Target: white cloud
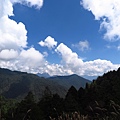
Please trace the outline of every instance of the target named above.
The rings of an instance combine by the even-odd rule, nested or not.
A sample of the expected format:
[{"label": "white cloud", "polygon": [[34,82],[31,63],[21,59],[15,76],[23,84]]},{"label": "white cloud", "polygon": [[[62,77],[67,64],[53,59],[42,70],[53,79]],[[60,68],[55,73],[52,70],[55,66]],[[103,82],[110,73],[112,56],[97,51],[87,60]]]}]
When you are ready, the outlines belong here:
[{"label": "white cloud", "polygon": [[33,72],[37,71],[38,67],[40,69],[39,67],[44,66],[44,64],[47,62],[44,60],[44,56],[38,51],[34,49],[36,48],[24,49],[27,48],[27,31],[24,24],[21,22],[17,23],[17,22],[9,18],[9,16],[13,16],[13,5],[16,3],[18,3],[30,6],[34,6],[38,8],[42,7],[43,3],[43,0],[1,0],[0,3],[0,67],[8,68],[12,70],[18,70],[22,71]]},{"label": "white cloud", "polygon": [[55,41],[55,39],[50,36],[48,36],[44,41],[40,41],[39,44],[40,45],[43,47],[45,47],[45,46],[49,48],[50,49],[55,47],[56,45],[57,47],[57,41]]},{"label": "white cloud", "polygon": [[99,59],[95,59],[97,60],[84,62],[84,69],[86,76],[87,74],[91,76],[95,76],[102,75],[102,74],[107,72],[111,70],[115,70],[119,68],[120,64],[114,64],[110,62],[112,61],[103,60]]},{"label": "white cloud", "polygon": [[79,49],[82,51],[90,49],[89,48],[89,43],[86,39],[85,41],[80,41],[79,44]]},{"label": "white cloud", "polygon": [[45,51],[46,52],[43,52],[44,57],[47,57],[48,55],[49,54]]},{"label": "white cloud", "polygon": [[[34,48],[31,48],[27,50],[22,50],[19,54],[15,53],[17,52],[12,50],[10,51],[3,51],[3,53],[0,53],[0,67],[12,69],[10,70],[18,70],[27,72],[34,73],[38,71],[42,71],[40,70],[43,69],[45,66],[46,62],[43,55],[38,51]],[[2,54],[3,56],[4,59],[2,59]],[[10,57],[12,57],[11,59],[10,61]],[[5,57],[6,54],[6,59]],[[4,60],[7,59],[6,61]]]},{"label": "white cloud", "polygon": [[77,57],[79,56],[74,52],[72,52],[72,50],[62,43],[56,48],[56,50],[55,51],[61,54],[63,62],[67,64],[68,65],[72,65],[73,67],[78,65],[76,64],[78,64],[82,65],[83,63],[83,61]]},{"label": "white cloud", "polygon": [[106,45],[106,48],[109,49],[118,50],[119,52],[120,48],[120,44],[116,45]]},{"label": "white cloud", "polygon": [[15,65],[20,69],[18,70],[30,72],[35,72],[41,67],[43,67],[46,61],[45,62],[44,56],[38,51],[34,49],[36,48],[31,48],[27,50],[22,50],[22,51],[19,56],[18,61],[19,62]]},{"label": "white cloud", "polygon": [[94,16],[95,16],[95,20],[100,20],[101,22],[100,29],[103,29],[103,27],[106,31],[105,35],[104,33],[104,38],[110,40],[115,40],[120,39],[120,14],[119,10],[120,12],[120,1],[118,0],[82,0],[81,5],[83,5],[83,7],[89,11],[91,11]]},{"label": "white cloud", "polygon": [[8,49],[9,50],[13,49],[14,50],[20,50],[26,47],[27,47],[27,31],[24,24],[21,22],[17,23],[16,21],[10,19],[8,16],[12,16],[14,15],[13,12],[13,6],[15,3],[19,3],[31,6],[36,6],[38,8],[42,7],[43,3],[43,0],[1,0],[0,3],[0,51]]},{"label": "white cloud", "polygon": [[78,56],[75,52],[72,52],[72,50],[62,43],[56,48],[56,52],[57,52],[61,55],[62,59],[62,64],[64,68],[64,71],[65,69],[68,73],[68,75],[70,70],[70,73],[74,73],[80,75],[85,75],[96,76],[101,75],[106,72],[110,70],[117,69],[118,69],[118,68],[120,65],[120,64],[114,64],[109,61],[105,60],[98,59],[93,61],[89,61],[85,62],[80,58]]},{"label": "white cloud", "polygon": [[39,9],[43,6],[43,0],[10,0],[13,4],[16,3],[18,3],[26,5],[31,7],[34,6]]},{"label": "white cloud", "polygon": [[78,44],[74,44],[71,46],[76,47],[81,51],[85,51],[90,49],[89,42],[86,40],[82,41],[78,41],[80,42]]},{"label": "white cloud", "polygon": [[43,56],[39,51],[35,50],[35,48],[31,48],[27,50],[22,50],[22,52],[20,54],[20,60],[21,58],[20,62],[23,61],[23,64],[27,64],[28,66],[32,66],[32,67],[36,66],[40,64],[44,61],[44,57]]},{"label": "white cloud", "polygon": [[8,15],[6,16],[10,15],[9,16],[13,15],[13,6],[9,0],[1,0],[0,3],[0,18],[3,16]]},{"label": "white cloud", "polygon": [[27,30],[25,29],[25,25],[22,23],[21,22],[17,24],[16,22],[10,19],[6,16],[5,16],[1,18],[0,19],[0,37],[1,35],[0,40],[0,49],[6,49],[6,48],[10,49],[14,48],[12,49],[17,49],[22,47],[23,48],[27,46]]},{"label": "white cloud", "polygon": [[18,56],[18,52],[12,49],[11,50],[5,49],[1,51],[0,54],[0,59],[5,60],[9,60],[16,59]]},{"label": "white cloud", "polygon": [[8,58],[9,56],[11,60],[11,56],[9,54],[7,57],[3,56],[3,53],[10,52],[10,53],[14,51],[15,52],[16,50],[16,52],[27,46],[27,29],[26,31],[25,26],[24,24],[20,22],[18,23],[13,20],[11,20],[8,16],[14,15],[13,12],[13,5],[10,0],[1,0],[0,3],[0,49],[1,55],[2,57],[0,58],[5,58],[10,59]]}]

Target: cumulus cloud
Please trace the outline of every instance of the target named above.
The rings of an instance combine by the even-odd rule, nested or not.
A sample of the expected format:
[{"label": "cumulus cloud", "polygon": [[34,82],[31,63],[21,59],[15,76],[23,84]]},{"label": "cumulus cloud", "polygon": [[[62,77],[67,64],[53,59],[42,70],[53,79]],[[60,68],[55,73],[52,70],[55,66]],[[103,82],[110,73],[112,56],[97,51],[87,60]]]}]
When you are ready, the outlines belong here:
[{"label": "cumulus cloud", "polygon": [[41,69],[44,65],[46,61],[45,60],[43,55],[38,51],[34,48],[31,48],[27,50],[22,50],[22,51],[19,56],[18,61],[19,62],[15,65],[22,71],[33,72],[33,73],[37,71],[41,66]]},{"label": "cumulus cloud", "polygon": [[9,16],[13,15],[13,6],[10,1],[11,0],[1,0],[0,3],[0,18],[6,15],[8,16],[9,14]]},{"label": "cumulus cloud", "polygon": [[28,49],[27,42],[27,31],[24,24],[21,22],[17,23],[17,22],[9,18],[9,16],[13,16],[13,5],[16,3],[18,3],[26,5],[32,7],[30,6],[34,6],[38,8],[42,7],[43,3],[43,0],[1,0],[0,3],[0,67],[8,68],[12,70],[17,70],[31,72],[35,72],[37,69],[37,67],[43,66],[46,61],[44,60],[44,56],[38,51],[34,48],[32,48]]},{"label": "cumulus cloud", "polygon": [[11,49],[17,50],[23,48],[27,47],[27,31],[24,24],[21,22],[17,23],[16,21],[10,19],[9,16],[13,16],[14,15],[13,12],[13,6],[15,3],[28,4],[30,6],[35,6],[39,8],[42,7],[43,3],[43,0],[1,0],[0,3],[0,37],[1,35],[0,40],[0,51],[6,49],[10,50]]},{"label": "cumulus cloud", "polygon": [[64,67],[64,70],[68,71],[68,75],[70,73],[74,73],[79,75],[83,75],[96,76],[101,75],[106,72],[110,70],[117,69],[120,65],[120,64],[112,64],[110,61],[98,59],[93,61],[88,61],[84,62],[81,58],[80,59],[78,55],[65,45],[62,42],[56,49],[55,51],[61,55],[62,61],[64,64],[63,63]]},{"label": "cumulus cloud", "polygon": [[18,56],[18,52],[12,49],[11,50],[5,49],[1,51],[0,54],[0,59],[5,60],[9,60],[16,59]]},{"label": "cumulus cloud", "polygon": [[23,64],[27,64],[29,66],[33,66],[31,67],[36,66],[36,68],[38,64],[39,66],[40,62],[41,64],[44,59],[43,55],[38,51],[34,49],[36,48],[31,48],[27,50],[22,50],[22,52],[20,54],[20,58],[21,58],[20,62],[24,61],[23,62]]},{"label": "cumulus cloud", "polygon": [[55,47],[56,45],[57,47],[57,41],[55,41],[55,39],[50,36],[48,36],[44,41],[40,41],[38,44],[43,47],[48,47],[50,49]]},{"label": "cumulus cloud", "polygon": [[115,70],[118,69],[119,65],[120,67],[120,64],[114,64],[110,61],[98,59],[96,59],[96,60],[84,62],[84,70],[85,74],[87,74],[91,76],[95,76],[102,75],[102,74],[107,72],[111,70]]},{"label": "cumulus cloud", "polygon": [[[7,57],[5,56],[3,56],[3,52],[5,52],[5,53],[9,51],[10,53],[12,49],[12,53],[17,50],[19,51],[21,49],[26,47],[27,45],[27,29],[26,31],[25,26],[24,24],[20,22],[18,23],[13,20],[12,20],[7,16],[11,16],[14,15],[13,12],[13,5],[11,1],[9,0],[1,0],[0,3],[0,37],[1,35],[0,40],[0,50],[2,57],[0,57],[0,59],[3,58]],[[11,56],[9,55],[8,55],[7,59],[9,59],[8,57],[10,57],[11,60]]]},{"label": "cumulus cloud", "polygon": [[77,57],[79,56],[74,52],[71,52],[73,51],[64,44],[62,42],[56,49],[55,51],[59,53],[62,57],[63,62],[67,64],[68,65],[72,65],[74,67],[78,65],[79,63],[82,67],[83,64],[83,61]]},{"label": "cumulus cloud", "polygon": [[22,23],[21,22],[17,24],[16,22],[8,18],[8,16],[4,16],[0,18],[0,37],[1,35],[0,40],[0,50],[3,49],[16,49],[23,48],[27,46],[27,30],[25,29],[25,25]]},{"label": "cumulus cloud", "polygon": [[[31,48],[27,50],[23,50],[19,53],[21,54],[17,54],[17,52],[13,50],[8,51],[8,50],[5,51],[4,49],[4,51],[0,53],[0,58],[3,58],[1,59],[0,60],[0,66],[4,68],[8,68],[12,70],[18,70],[27,72],[34,73],[41,70],[43,68],[44,68],[46,62],[44,58],[43,54],[42,54],[34,48]],[[10,59],[9,61],[10,57],[12,57],[11,60]],[[7,59],[6,61],[4,60]],[[6,54],[6,58],[5,56]]]},{"label": "cumulus cloud", "polygon": [[120,39],[120,12],[119,13],[120,9],[120,1],[118,0],[105,0],[107,1],[103,0],[82,0],[81,4],[86,10],[91,11],[94,16],[95,16],[95,20],[100,20],[101,22],[100,29],[105,29],[106,31],[105,35],[104,33],[104,38],[110,40],[116,40]]}]

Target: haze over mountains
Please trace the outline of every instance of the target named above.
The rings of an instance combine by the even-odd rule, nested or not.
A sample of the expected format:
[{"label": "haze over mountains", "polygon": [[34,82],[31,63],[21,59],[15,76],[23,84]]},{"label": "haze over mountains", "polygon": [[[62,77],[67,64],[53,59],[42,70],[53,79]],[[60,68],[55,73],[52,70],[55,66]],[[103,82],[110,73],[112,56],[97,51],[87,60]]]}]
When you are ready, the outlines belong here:
[{"label": "haze over mountains", "polygon": [[6,69],[4,69],[0,68],[0,95],[2,95],[6,97],[7,98],[22,99],[26,96],[29,91],[32,91],[35,96],[37,100],[42,97],[43,94],[46,87],[48,87],[53,94],[57,93],[58,94],[62,97],[65,97],[66,94],[68,89],[73,85],[74,86],[78,89],[85,86],[86,82],[90,83],[91,82],[81,77],[76,75],[66,76],[59,76],[55,77],[47,78],[40,77],[34,74],[30,74],[23,72],[13,71]]},{"label": "haze over mountains", "polygon": [[[52,77],[56,77],[60,75],[57,75],[51,76],[47,73],[38,73],[36,74],[40,77],[48,78]],[[82,75],[84,76],[80,76],[86,79],[91,81],[95,79],[97,79],[98,76],[94,76]],[[74,75],[75,75],[75,74],[74,73]],[[67,76],[67,75],[66,74],[66,76]],[[68,76],[69,76],[69,75],[68,74]]]},{"label": "haze over mountains", "polygon": [[52,77],[47,73],[37,73],[38,76],[41,77],[47,78]]}]

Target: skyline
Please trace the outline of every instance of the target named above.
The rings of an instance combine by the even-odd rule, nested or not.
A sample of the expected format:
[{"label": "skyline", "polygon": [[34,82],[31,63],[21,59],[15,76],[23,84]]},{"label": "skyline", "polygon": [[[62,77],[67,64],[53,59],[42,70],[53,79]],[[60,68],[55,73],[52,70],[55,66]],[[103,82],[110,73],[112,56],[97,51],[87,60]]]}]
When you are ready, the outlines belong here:
[{"label": "skyline", "polygon": [[117,0],[114,1],[110,0],[105,1],[101,0],[63,0],[59,1],[53,0],[15,0],[0,0],[0,37],[0,67],[5,68],[32,73],[47,73],[51,75],[64,75],[77,74],[81,76],[87,75],[90,76],[98,76],[103,74],[111,70],[117,70],[120,65],[119,59],[120,51],[120,15],[119,10],[120,2]]}]

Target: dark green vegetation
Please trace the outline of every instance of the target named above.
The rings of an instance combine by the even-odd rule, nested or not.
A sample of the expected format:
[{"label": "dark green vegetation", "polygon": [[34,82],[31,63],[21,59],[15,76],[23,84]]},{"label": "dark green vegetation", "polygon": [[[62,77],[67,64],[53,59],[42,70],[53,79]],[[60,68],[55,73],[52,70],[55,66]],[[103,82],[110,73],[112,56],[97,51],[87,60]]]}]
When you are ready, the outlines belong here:
[{"label": "dark green vegetation", "polygon": [[75,74],[67,76],[62,76],[50,77],[49,80],[56,82],[61,85],[67,88],[68,89],[72,86],[73,86],[77,89],[80,89],[78,88],[83,87],[84,88],[86,83],[91,83],[91,81],[90,81]]},{"label": "dark green vegetation", "polygon": [[47,85],[53,94],[58,93],[61,97],[65,97],[65,95],[67,91],[68,90],[64,87],[52,81],[46,79],[42,77],[41,78],[36,75],[32,74],[26,74],[28,73],[14,71],[14,72],[7,69],[1,69],[0,67],[0,95],[2,95],[6,97],[7,98],[18,99],[22,99],[27,95],[29,91],[32,91],[35,96],[36,101],[37,100],[42,97],[43,93],[45,89],[46,86],[47,88]]},{"label": "dark green vegetation", "polygon": [[[76,75],[57,77],[53,77],[53,79],[49,79],[41,77],[36,76],[38,75],[33,74],[29,74],[24,72],[13,71],[7,70],[9,69],[4,69],[0,68],[0,94],[6,97],[7,98],[18,99],[22,99],[27,95],[29,91],[32,91],[35,96],[36,101],[37,100],[40,98],[41,98],[45,88],[46,87],[48,86],[52,93],[54,94],[56,93],[60,95],[60,97],[65,97],[66,94],[68,89],[73,85],[74,86],[77,88],[80,87],[84,87],[86,83],[87,82],[91,82],[87,80]],[[61,78],[61,83],[60,81]]]},{"label": "dark green vegetation", "polygon": [[77,120],[119,120],[120,118],[120,72],[120,68],[116,71],[112,71],[107,73],[100,77],[99,77],[90,84],[86,83],[85,89],[81,87],[77,90],[75,87],[71,86],[68,91],[65,97],[66,98],[62,98],[57,94],[52,93],[49,87],[45,87],[44,91],[41,98],[36,102],[35,100],[35,96],[36,96],[33,92],[29,92],[26,96],[22,101],[18,102],[11,100],[6,100],[5,98],[1,97],[0,103],[1,113],[0,117],[5,118],[5,120],[51,120],[54,118],[57,120],[70,120],[68,119]]}]

